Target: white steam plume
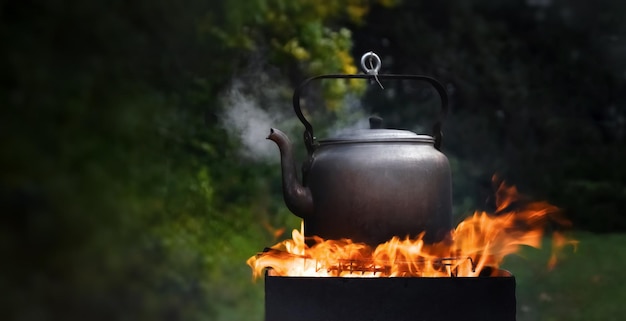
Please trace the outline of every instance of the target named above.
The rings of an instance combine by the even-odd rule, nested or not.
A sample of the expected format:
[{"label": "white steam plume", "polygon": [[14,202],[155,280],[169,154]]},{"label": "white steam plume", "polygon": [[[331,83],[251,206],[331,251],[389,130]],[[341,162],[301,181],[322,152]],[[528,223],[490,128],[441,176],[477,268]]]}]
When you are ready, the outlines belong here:
[{"label": "white steam plume", "polygon": [[[243,77],[236,78],[228,90],[222,94],[221,100],[225,111],[221,116],[223,127],[234,137],[238,137],[242,144],[241,155],[254,161],[270,161],[275,162],[279,161],[279,151],[274,143],[265,139],[268,135],[270,128],[274,127],[287,131],[289,117],[287,113],[291,111],[290,104],[289,88],[272,80],[269,74],[258,72],[256,74]],[[295,118],[295,114],[290,117]]]},{"label": "white steam plume", "polygon": [[[230,136],[238,138],[242,144],[241,155],[254,161],[275,162],[280,161],[279,152],[274,142],[265,139],[269,133],[270,128],[277,128],[289,134],[295,144],[302,143],[299,139],[304,128],[293,111],[291,96],[294,90],[279,77],[272,76],[271,72],[261,71],[257,68],[248,68],[248,72],[244,75],[234,79],[229,89],[222,93],[221,100],[224,112],[221,116],[222,124]],[[318,121],[314,133],[321,139],[341,135],[356,129],[368,128],[368,120],[363,110],[359,96],[347,94],[343,101],[343,109],[336,116],[335,120],[324,128]]]}]

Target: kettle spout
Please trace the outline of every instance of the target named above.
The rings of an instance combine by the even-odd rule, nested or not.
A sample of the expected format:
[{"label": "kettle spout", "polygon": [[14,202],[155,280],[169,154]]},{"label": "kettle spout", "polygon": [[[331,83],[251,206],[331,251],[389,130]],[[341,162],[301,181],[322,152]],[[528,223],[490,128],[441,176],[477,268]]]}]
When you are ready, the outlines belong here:
[{"label": "kettle spout", "polygon": [[281,158],[282,178],[282,185],[284,200],[290,211],[301,218],[309,217],[313,212],[313,199],[310,189],[300,184],[297,178],[297,173],[292,149],[292,144],[286,134],[277,129],[271,128],[270,133],[267,139],[274,141],[277,145],[280,151]]}]

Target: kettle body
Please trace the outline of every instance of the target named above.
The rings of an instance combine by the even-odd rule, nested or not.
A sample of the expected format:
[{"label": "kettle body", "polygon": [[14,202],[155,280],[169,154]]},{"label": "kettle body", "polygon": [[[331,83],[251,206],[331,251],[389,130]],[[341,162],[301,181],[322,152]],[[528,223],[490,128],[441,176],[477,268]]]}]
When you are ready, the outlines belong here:
[{"label": "kettle body", "polygon": [[313,213],[304,219],[305,235],[316,235],[326,239],[349,238],[356,242],[364,242],[373,245],[383,243],[395,236],[402,237],[414,237],[425,231],[424,240],[428,243],[442,240],[452,227],[452,200],[450,167],[446,156],[433,147],[433,139],[427,136],[417,136],[413,139],[407,139],[403,141],[384,140],[372,141],[365,139],[349,142],[321,142],[320,147],[313,153],[309,169],[305,171],[305,181],[312,194],[313,202]]}]

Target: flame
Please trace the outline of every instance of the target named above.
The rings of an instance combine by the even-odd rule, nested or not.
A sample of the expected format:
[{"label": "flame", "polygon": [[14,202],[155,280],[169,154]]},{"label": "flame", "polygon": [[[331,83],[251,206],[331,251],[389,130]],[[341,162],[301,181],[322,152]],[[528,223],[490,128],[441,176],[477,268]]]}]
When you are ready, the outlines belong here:
[{"label": "flame", "polygon": [[283,227],[276,228],[270,224],[267,220],[265,220],[261,222],[266,231],[273,235],[274,240],[276,240],[280,237],[285,233],[285,228]]},{"label": "flame", "polygon": [[[255,279],[262,276],[266,268],[271,268],[271,274],[281,276],[381,277],[444,277],[448,276],[471,277],[487,275],[496,276],[499,272],[498,268],[506,255],[518,252],[521,246],[541,247],[544,231],[549,224],[568,227],[572,224],[560,215],[558,208],[545,202],[532,202],[524,199],[514,186],[507,186],[502,182],[498,187],[496,194],[496,209],[493,214],[478,211],[463,221],[449,233],[449,237],[439,243],[428,244],[423,241],[424,232],[413,239],[394,237],[385,243],[379,245],[374,249],[364,243],[355,243],[348,239],[332,240],[324,240],[318,237],[313,237],[314,245],[308,246],[305,241],[303,223],[300,231],[293,230],[292,237],[249,259],[246,263],[252,268]],[[553,253],[548,264],[550,268],[556,264],[557,252],[567,245],[576,245],[576,241],[567,238],[556,231],[553,235],[552,249]]]}]

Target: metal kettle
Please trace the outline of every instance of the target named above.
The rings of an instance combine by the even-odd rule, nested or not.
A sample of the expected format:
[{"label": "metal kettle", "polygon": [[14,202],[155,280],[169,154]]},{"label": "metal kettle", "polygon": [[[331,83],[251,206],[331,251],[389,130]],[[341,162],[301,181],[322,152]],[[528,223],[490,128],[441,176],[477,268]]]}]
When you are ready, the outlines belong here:
[{"label": "metal kettle", "polygon": [[[356,75],[324,75],[310,78],[294,91],[293,99],[294,111],[305,127],[304,139],[309,155],[303,167],[303,183],[298,182],[291,143],[286,134],[273,128],[267,138],[275,142],[280,149],[284,200],[290,211],[304,220],[305,236],[317,236],[327,239],[338,239],[347,238],[374,246],[387,241],[393,237],[415,237],[425,231],[424,240],[429,243],[442,241],[452,228],[452,209],[451,172],[447,157],[439,151],[442,136],[441,125],[447,110],[447,97],[444,87],[433,78],[417,75],[388,75],[371,73]],[[355,78],[377,80],[391,79],[427,81],[434,86],[441,98],[442,109],[439,119],[434,126],[434,137],[416,134],[407,130],[381,129],[378,119],[370,118],[370,128],[319,141],[314,136],[312,126],[302,113],[300,106],[300,92],[310,81],[330,78],[350,79]]]}]

